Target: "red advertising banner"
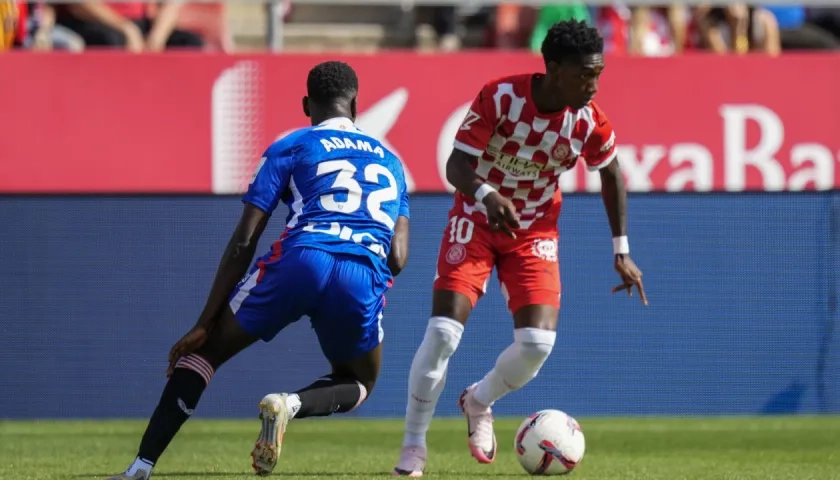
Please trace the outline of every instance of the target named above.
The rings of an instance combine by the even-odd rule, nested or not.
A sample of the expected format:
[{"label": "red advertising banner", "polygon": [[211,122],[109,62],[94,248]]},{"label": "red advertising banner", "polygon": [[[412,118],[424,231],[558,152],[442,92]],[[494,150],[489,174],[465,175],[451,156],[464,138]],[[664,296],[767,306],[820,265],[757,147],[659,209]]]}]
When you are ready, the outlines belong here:
[{"label": "red advertising banner", "polygon": [[[0,192],[169,193],[235,193],[243,190],[263,149],[282,134],[308,124],[300,109],[308,69],[326,59],[344,59],[356,68],[361,82],[359,126],[384,141],[403,159],[413,190],[439,192],[449,189],[442,172],[456,131],[472,98],[486,80],[514,73],[541,70],[541,59],[528,53],[485,52],[436,55],[391,52],[372,55],[283,55],[233,56],[181,53],[131,56],[118,53],[62,54],[9,54],[0,56]],[[597,99],[616,128],[620,159],[631,191],[787,191],[835,189],[840,185],[840,94],[840,55],[757,56],[735,57],[696,55],[668,58],[608,58]],[[598,176],[579,168],[562,176],[563,191],[598,191]]]}]

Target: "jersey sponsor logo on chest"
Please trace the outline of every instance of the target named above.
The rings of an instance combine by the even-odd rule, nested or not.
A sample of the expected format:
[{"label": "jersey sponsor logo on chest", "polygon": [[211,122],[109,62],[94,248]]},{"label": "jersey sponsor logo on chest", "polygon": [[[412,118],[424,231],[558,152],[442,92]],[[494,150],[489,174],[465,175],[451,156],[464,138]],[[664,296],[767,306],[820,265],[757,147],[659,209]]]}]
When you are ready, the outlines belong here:
[{"label": "jersey sponsor logo on chest", "polygon": [[494,166],[510,175],[517,177],[532,178],[537,179],[541,172],[552,171],[556,168],[562,166],[565,161],[574,158],[570,153],[568,146],[564,145],[557,145],[552,153],[552,157],[547,163],[542,163],[501,152],[491,147],[486,150],[494,159]]},{"label": "jersey sponsor logo on chest", "polygon": [[552,165],[542,164],[516,156],[503,153],[498,151],[493,152],[488,149],[488,153],[495,157],[494,166],[499,169],[510,175],[518,177],[534,178],[538,178],[541,172],[553,169]]}]

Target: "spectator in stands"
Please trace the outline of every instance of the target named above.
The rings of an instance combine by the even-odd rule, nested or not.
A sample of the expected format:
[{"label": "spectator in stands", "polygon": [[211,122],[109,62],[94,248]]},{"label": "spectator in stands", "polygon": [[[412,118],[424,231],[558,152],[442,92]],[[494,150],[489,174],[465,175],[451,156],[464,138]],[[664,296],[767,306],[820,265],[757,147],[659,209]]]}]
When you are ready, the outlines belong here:
[{"label": "spectator in stands", "polygon": [[783,50],[799,50],[828,49],[832,50],[840,48],[840,41],[834,34],[809,20],[806,13],[806,8],[801,5],[792,5],[788,6],[778,5],[765,7],[776,17],[780,30],[781,45]]},{"label": "spectator in stands", "polygon": [[200,36],[190,31],[176,29],[181,5],[179,1],[165,1],[153,13],[148,3],[140,2],[107,4],[99,1],[86,1],[81,3],[64,5],[58,11],[58,23],[65,26],[78,33],[88,46],[123,47],[132,52],[150,51],[155,52],[170,48],[201,48],[204,42]]},{"label": "spectator in stands", "polygon": [[14,46],[18,33],[19,11],[17,2],[9,0],[0,0],[0,51],[10,50]]},{"label": "spectator in stands", "polygon": [[808,22],[826,31],[831,33],[834,37],[840,41],[840,8],[834,7],[814,7],[808,9]]},{"label": "spectator in stands", "polygon": [[[227,24],[227,2],[203,2],[201,3],[187,3],[181,10],[176,28],[193,32],[201,36],[204,41],[205,50],[229,53],[233,53],[235,49],[233,36]],[[291,15],[291,3],[287,0],[283,0],[282,5],[285,20]]]},{"label": "spectator in stands", "polygon": [[456,7],[451,5],[439,6],[417,7],[418,23],[427,23],[431,25],[435,32],[439,49],[446,51],[454,51],[460,49],[461,45],[461,39],[458,29],[458,19]]},{"label": "spectator in stands", "polygon": [[13,48],[24,48],[36,50],[48,50],[57,49],[77,52],[83,50],[84,44],[81,38],[71,31],[55,25],[55,12],[52,7],[44,3],[31,3],[7,0],[0,0],[0,50],[7,50]]},{"label": "spectator in stands", "polygon": [[721,54],[732,52],[742,54],[752,51],[765,53],[771,55],[778,55],[781,49],[779,26],[773,14],[764,8],[748,6],[744,3],[733,3],[725,7],[713,7],[706,5],[698,7],[694,12],[700,38],[699,42],[702,47]]},{"label": "spectator in stands", "polygon": [[628,7],[622,4],[592,9],[582,2],[561,3],[545,4],[537,9],[511,4],[500,4],[497,10],[496,19],[488,44],[500,48],[519,48],[523,46],[523,33],[531,39],[528,43],[532,51],[538,51],[547,30],[554,22],[573,18],[591,23],[600,30],[605,40],[605,51],[612,54],[630,54],[650,56],[670,55],[681,52],[686,44],[689,10],[677,4],[653,8],[645,7]]},{"label": "spectator in stands", "polygon": [[686,45],[688,20],[690,16],[690,10],[677,3],[658,6],[630,6],[618,3],[614,5],[602,7],[596,10],[595,23],[604,37],[605,51],[612,54],[625,54],[645,56],[666,56],[681,53]]},{"label": "spectator in stands", "polygon": [[542,43],[551,27],[557,22],[574,19],[587,22],[591,24],[592,20],[589,7],[582,2],[573,2],[567,3],[545,4],[538,8],[536,23],[533,29],[530,40],[530,47],[532,51],[539,52],[541,48]]},{"label": "spectator in stands", "polygon": [[490,16],[490,21],[486,31],[486,38],[485,42],[488,47],[503,49],[520,49],[528,45],[533,31],[537,15],[537,10],[531,7],[527,7],[514,3],[501,3],[495,8]]},{"label": "spectator in stands", "polygon": [[501,3],[496,7],[491,24],[488,30],[487,46],[503,49],[512,49],[529,48],[533,51],[538,52],[549,28],[554,24],[563,20],[576,19],[592,23],[590,8],[583,2],[574,1],[570,3],[555,3],[545,4],[536,8],[525,6],[515,3]]},{"label": "spectator in stands", "polygon": [[679,4],[673,4],[655,7],[645,6],[635,6],[630,8],[628,53],[633,55],[650,56],[666,56],[681,53],[686,45],[687,26],[690,14],[686,8]]},{"label": "spectator in stands", "polygon": [[21,4],[21,11],[26,18],[22,24],[21,43],[24,48],[36,50],[64,50],[72,52],[82,52],[85,46],[84,41],[79,35],[67,28],[56,24],[56,12],[52,5],[41,2],[35,3]]}]

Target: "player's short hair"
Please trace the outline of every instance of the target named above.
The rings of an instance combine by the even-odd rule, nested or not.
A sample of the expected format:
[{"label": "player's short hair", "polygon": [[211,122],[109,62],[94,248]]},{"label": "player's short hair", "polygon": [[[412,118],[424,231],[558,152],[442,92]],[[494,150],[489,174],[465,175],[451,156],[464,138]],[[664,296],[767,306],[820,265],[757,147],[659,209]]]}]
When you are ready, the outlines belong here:
[{"label": "player's short hair", "polygon": [[340,100],[350,101],[358,94],[358,78],[352,67],[346,63],[338,61],[328,61],[319,64],[310,70],[307,80],[307,96],[313,101],[322,105],[328,105]]},{"label": "player's short hair", "polygon": [[589,25],[584,21],[573,19],[555,23],[549,30],[541,46],[541,52],[546,65],[551,62],[560,63],[565,60],[576,60],[586,55],[602,54],[604,47],[603,37],[595,27]]}]

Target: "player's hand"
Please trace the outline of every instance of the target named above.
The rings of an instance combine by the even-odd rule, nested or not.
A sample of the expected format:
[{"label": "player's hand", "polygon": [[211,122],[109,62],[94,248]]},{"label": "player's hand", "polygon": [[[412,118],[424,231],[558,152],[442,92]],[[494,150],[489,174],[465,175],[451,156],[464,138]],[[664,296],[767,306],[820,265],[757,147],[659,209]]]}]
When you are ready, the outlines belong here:
[{"label": "player's hand", "polygon": [[200,325],[196,325],[179,340],[170,350],[168,359],[169,365],[166,372],[168,378],[174,371],[175,366],[179,359],[192,353],[203,345],[206,341],[208,337],[208,330],[204,327]]},{"label": "player's hand", "polygon": [[491,192],[484,197],[482,201],[486,208],[488,220],[491,230],[495,231],[500,230],[504,232],[510,237],[515,239],[516,235],[512,231],[520,228],[520,226],[516,209],[512,202],[497,192]]},{"label": "player's hand", "polygon": [[632,290],[634,286],[638,289],[643,305],[647,306],[648,303],[642,282],[642,273],[632,260],[629,255],[619,254],[615,256],[615,262],[614,267],[616,271],[622,279],[622,283],[612,289],[612,294],[624,290],[628,291],[628,296],[633,296]]}]

